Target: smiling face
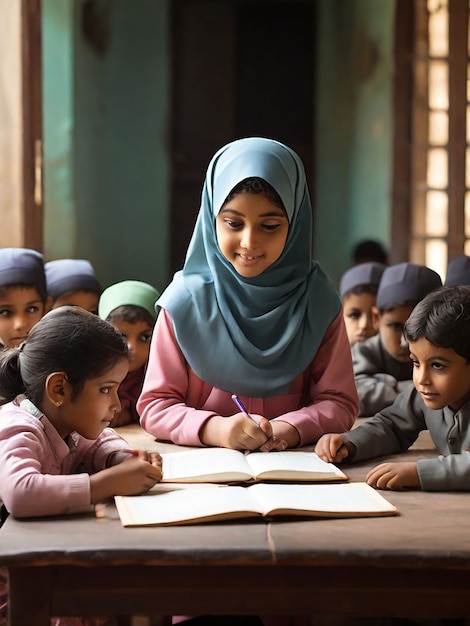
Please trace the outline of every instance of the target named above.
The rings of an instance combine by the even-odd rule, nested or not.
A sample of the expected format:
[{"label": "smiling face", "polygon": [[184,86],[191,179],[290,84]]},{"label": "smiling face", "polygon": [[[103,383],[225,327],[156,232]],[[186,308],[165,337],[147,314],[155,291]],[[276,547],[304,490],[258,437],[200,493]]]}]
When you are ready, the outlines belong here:
[{"label": "smiling face", "polygon": [[436,346],[423,337],[414,342],[409,342],[410,354],[413,364],[413,382],[427,407],[433,409],[438,409],[448,406],[454,410],[458,410],[470,397],[470,363],[463,357],[450,348],[444,348]]},{"label": "smiling face", "polygon": [[12,347],[17,346],[23,342],[31,329],[43,316],[45,312],[45,305],[40,296],[36,288],[27,286],[11,286],[0,291],[0,339],[6,347]]},{"label": "smiling face", "polygon": [[225,203],[218,214],[216,220],[216,229],[218,242],[221,252],[239,274],[244,277],[249,278],[258,276],[276,261],[282,254],[287,238],[289,227],[288,219],[283,209],[273,203],[263,194],[255,194],[247,192],[238,194]]},{"label": "smiling face", "polygon": [[72,399],[72,385],[65,379],[63,389],[63,399],[60,406],[53,415],[47,415],[61,436],[65,437],[74,430],[87,439],[94,440],[101,434],[104,429],[110,425],[116,413],[120,410],[121,406],[118,394],[118,387],[128,373],[129,363],[126,358],[120,358],[114,366],[100,376],[86,380],[82,389],[76,398]]}]

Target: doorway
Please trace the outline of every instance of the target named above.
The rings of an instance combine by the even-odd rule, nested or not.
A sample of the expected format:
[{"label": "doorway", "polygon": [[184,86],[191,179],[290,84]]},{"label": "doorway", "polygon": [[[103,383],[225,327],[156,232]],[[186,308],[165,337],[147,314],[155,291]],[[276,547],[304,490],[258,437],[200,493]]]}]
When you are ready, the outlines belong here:
[{"label": "doorway", "polygon": [[315,21],[315,0],[174,0],[171,4],[172,48],[171,139],[171,270],[175,271],[181,268],[197,214],[205,171],[211,157],[218,148],[237,138],[258,135],[280,140],[295,150],[304,161],[311,194],[313,198],[314,147]]}]

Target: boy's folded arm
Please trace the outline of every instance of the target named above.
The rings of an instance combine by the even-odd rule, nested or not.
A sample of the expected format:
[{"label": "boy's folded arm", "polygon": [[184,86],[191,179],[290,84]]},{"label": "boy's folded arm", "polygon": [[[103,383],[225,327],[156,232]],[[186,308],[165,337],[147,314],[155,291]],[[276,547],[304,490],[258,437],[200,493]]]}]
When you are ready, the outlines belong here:
[{"label": "boy's folded arm", "polygon": [[399,453],[406,451],[418,437],[419,432],[427,428],[424,417],[423,404],[415,388],[412,386],[398,396],[392,404],[368,419],[358,427],[344,434],[344,438],[353,443],[356,447],[354,461],[365,460],[381,456]]},{"label": "boy's folded arm", "polygon": [[427,491],[470,491],[470,451],[465,451],[460,454],[440,455],[432,459],[422,459],[417,461],[417,468],[422,490]]}]

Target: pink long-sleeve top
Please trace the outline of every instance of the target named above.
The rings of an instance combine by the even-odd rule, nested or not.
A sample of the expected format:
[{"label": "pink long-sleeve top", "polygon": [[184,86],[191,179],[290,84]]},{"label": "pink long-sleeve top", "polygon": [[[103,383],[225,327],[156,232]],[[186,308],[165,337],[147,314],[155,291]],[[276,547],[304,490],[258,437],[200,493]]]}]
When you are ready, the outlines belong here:
[{"label": "pink long-sleeve top", "polygon": [[[214,387],[197,377],[186,361],[175,338],[171,318],[165,310],[160,311],[153,335],[148,366],[137,408],[144,429],[160,440],[170,441],[180,445],[203,446],[200,437],[201,428],[208,419],[215,415],[228,416],[238,412],[232,401],[230,390],[226,391]],[[300,435],[300,446],[314,443],[326,432],[344,432],[351,428],[357,415],[359,404],[353,373],[351,352],[341,311],[330,325],[313,361],[305,371],[292,380],[288,394],[265,398],[241,398],[250,413],[263,415],[269,419],[284,421],[295,427]],[[212,345],[207,348],[207,359],[211,358],[216,351],[222,352],[230,347]]]},{"label": "pink long-sleeve top", "polygon": [[108,427],[96,440],[87,440],[74,431],[65,441],[44,414],[23,396],[19,396],[13,401],[0,408],[0,500],[11,514],[18,517],[70,514],[92,510],[89,475],[121,462],[130,455],[128,443]]}]

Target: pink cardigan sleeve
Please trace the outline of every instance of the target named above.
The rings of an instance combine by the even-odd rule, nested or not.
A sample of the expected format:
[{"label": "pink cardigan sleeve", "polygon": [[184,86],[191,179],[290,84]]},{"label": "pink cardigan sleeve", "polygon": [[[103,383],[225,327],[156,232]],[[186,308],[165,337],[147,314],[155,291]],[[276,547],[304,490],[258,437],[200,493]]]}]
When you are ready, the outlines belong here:
[{"label": "pink cardigan sleeve", "polygon": [[202,446],[198,433],[203,425],[211,416],[218,414],[216,410],[199,410],[204,404],[204,388],[208,386],[192,373],[177,343],[173,330],[172,321],[166,311],[162,309],[158,317],[152,337],[148,364],[141,394],[137,402],[137,411],[140,416],[141,424],[145,430],[161,440],[167,440],[182,445]]},{"label": "pink cardigan sleeve", "polygon": [[[351,429],[358,414],[359,406],[359,401],[353,373],[351,350],[341,310],[329,327],[310,367],[304,374],[305,385],[308,389],[306,402],[299,409],[288,411],[274,419],[285,421],[297,428],[301,438],[300,445],[306,445],[316,441],[325,433],[341,433]],[[295,379],[292,384],[297,384]]]},{"label": "pink cardigan sleeve", "polygon": [[[235,411],[229,393],[213,387],[198,378],[190,368],[175,339],[171,318],[163,309],[159,315],[153,335],[149,361],[141,395],[136,405],[143,428],[160,440],[167,440],[182,445],[202,446],[199,433],[203,424],[213,415],[232,415]],[[344,432],[351,428],[356,418],[359,404],[353,373],[351,352],[341,311],[330,325],[311,366],[294,379],[287,394],[268,398],[242,398],[250,412],[290,423],[297,429],[300,435],[300,446],[315,442],[324,432]]]}]

